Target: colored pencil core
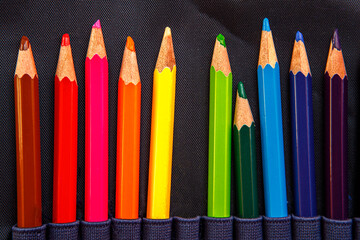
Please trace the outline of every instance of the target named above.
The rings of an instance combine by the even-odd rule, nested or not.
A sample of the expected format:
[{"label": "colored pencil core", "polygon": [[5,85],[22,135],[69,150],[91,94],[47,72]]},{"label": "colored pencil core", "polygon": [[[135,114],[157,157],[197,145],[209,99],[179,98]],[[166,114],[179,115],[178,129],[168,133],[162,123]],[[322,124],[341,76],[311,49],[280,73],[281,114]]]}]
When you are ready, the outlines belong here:
[{"label": "colored pencil core", "polygon": [[129,36],[127,37],[126,48],[133,52],[135,52],[135,45],[133,39]]},{"label": "colored pencil core", "polygon": [[67,33],[62,36],[61,46],[69,46],[70,45],[70,41],[69,34],[67,34]]},{"label": "colored pencil core", "polygon": [[29,39],[25,36],[24,35],[21,39],[21,41],[20,45],[19,50],[27,50],[29,47]]},{"label": "colored pencil core", "polygon": [[221,34],[220,33],[217,37],[217,39],[220,43],[222,45],[226,48],[225,37]]},{"label": "colored pencil core", "polygon": [[238,85],[238,93],[239,97],[246,99],[247,99],[247,98],[244,87],[243,83],[240,81]]},{"label": "colored pencil core", "polygon": [[303,36],[301,32],[298,31],[296,34],[296,38],[294,39],[298,42],[300,41],[304,42]]},{"label": "colored pencil core", "polygon": [[265,19],[264,17],[262,30],[265,31],[270,32],[271,31],[270,28],[269,21],[266,17]]},{"label": "colored pencil core", "polygon": [[335,29],[334,32],[332,39],[332,44],[334,49],[335,48],[340,51],[341,50],[341,46],[338,32],[338,29]]},{"label": "colored pencil core", "polygon": [[100,20],[97,20],[92,27],[92,28],[96,28],[100,29],[101,27]]}]

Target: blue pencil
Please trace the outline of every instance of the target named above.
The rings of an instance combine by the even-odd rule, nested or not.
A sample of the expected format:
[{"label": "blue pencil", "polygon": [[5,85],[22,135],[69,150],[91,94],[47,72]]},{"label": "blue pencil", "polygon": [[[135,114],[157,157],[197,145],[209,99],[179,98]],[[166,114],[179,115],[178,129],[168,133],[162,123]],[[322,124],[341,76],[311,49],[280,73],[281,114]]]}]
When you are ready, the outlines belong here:
[{"label": "blue pencil", "polygon": [[270,28],[268,19],[266,17],[263,22],[263,26],[261,40],[258,67],[257,71],[258,77],[259,107],[260,111],[260,121],[262,152],[263,172],[265,207],[265,213],[267,217],[287,217],[287,211],[286,182],[285,177],[284,154],[283,138],[282,119],[279,66],[276,55],[272,34]]},{"label": "blue pencil", "polygon": [[314,151],[313,128],[312,88],[312,79],[308,60],[302,34],[297,32],[293,50],[293,53],[290,68],[290,85],[291,107],[292,137],[293,169],[294,180],[295,208],[295,215],[302,217],[313,217],[317,215],[316,202],[315,176],[314,165]]}]

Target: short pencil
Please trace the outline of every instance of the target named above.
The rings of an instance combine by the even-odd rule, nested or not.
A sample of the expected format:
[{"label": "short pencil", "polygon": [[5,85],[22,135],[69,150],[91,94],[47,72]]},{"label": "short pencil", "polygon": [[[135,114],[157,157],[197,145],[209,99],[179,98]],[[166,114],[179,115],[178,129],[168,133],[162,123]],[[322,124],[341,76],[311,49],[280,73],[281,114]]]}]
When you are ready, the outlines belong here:
[{"label": "short pencil", "polygon": [[236,205],[237,215],[242,218],[254,218],[258,217],[258,205],[257,180],[256,147],[255,125],[243,83],[239,81],[236,97],[236,101],[234,117],[233,132],[234,162],[235,169]]}]

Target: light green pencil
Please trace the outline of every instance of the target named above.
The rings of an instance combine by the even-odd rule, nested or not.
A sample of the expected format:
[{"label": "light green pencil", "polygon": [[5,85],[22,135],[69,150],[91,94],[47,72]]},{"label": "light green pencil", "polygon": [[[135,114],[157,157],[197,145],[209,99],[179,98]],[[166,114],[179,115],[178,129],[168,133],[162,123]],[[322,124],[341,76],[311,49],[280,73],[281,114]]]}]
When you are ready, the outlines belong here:
[{"label": "light green pencil", "polygon": [[232,75],[224,37],[223,35],[219,34],[216,39],[212,61],[210,72],[210,90],[209,113],[209,155],[208,190],[208,217],[230,217],[230,200],[231,178],[231,157],[232,109]]}]

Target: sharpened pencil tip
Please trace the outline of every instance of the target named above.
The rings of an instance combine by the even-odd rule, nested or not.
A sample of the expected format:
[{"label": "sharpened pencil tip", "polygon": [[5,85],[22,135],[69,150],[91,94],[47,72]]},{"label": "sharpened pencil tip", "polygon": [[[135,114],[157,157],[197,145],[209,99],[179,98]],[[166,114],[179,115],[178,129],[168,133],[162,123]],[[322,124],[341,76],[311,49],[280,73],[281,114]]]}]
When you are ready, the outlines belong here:
[{"label": "sharpened pencil tip", "polygon": [[270,28],[269,22],[268,18],[264,18],[263,23],[263,24],[262,30],[264,31],[268,31],[267,32],[271,31]]},{"label": "sharpened pencil tip", "polygon": [[340,51],[341,50],[341,46],[339,38],[338,29],[335,29],[333,34],[332,41],[333,48],[335,48]]},{"label": "sharpened pencil tip", "polygon": [[95,24],[91,27],[100,29],[101,27],[100,20],[99,19],[94,23]]},{"label": "sharpened pencil tip", "polygon": [[129,35],[127,38],[126,44],[126,48],[133,52],[135,52],[135,45],[133,40]]},{"label": "sharpened pencil tip", "polygon": [[298,42],[298,41],[302,41],[304,44],[304,41],[302,33],[299,31],[297,31],[295,40]]},{"label": "sharpened pencil tip", "polygon": [[238,84],[238,93],[239,97],[246,99],[247,99],[247,97],[243,83],[240,81]]},{"label": "sharpened pencil tip", "polygon": [[217,39],[221,45],[225,47],[226,49],[225,37],[221,34],[220,33],[217,37]]},{"label": "sharpened pencil tip", "polygon": [[30,42],[29,44],[29,39],[25,36],[24,35],[21,39],[21,41],[20,45],[19,50],[27,50],[29,48]]},{"label": "sharpened pencil tip", "polygon": [[61,46],[69,46],[70,45],[70,41],[69,34],[67,34],[67,33],[62,36]]},{"label": "sharpened pencil tip", "polygon": [[164,37],[169,36],[171,36],[171,29],[168,27],[165,28]]}]

